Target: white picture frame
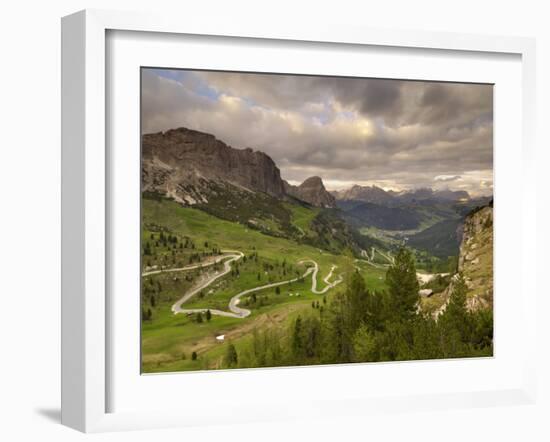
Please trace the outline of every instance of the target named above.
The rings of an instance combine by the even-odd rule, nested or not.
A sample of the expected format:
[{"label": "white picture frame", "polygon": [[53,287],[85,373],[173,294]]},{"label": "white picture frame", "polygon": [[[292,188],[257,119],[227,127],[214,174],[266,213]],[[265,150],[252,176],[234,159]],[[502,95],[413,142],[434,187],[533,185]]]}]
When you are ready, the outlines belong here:
[{"label": "white picture frame", "polygon": [[[298,28],[283,24],[220,24],[198,19],[181,24],[177,17],[93,10],[86,10],[63,18],[62,25],[62,343],[62,424],[87,432],[208,424],[214,418],[205,415],[200,407],[192,415],[174,407],[168,410],[109,411],[110,371],[111,357],[107,329],[111,320],[108,301],[109,267],[108,247],[111,231],[107,228],[110,206],[106,121],[109,117],[106,70],[108,54],[106,40],[108,32],[148,32],[177,35],[214,36],[229,38],[265,39],[289,42],[334,43],[342,45],[365,45],[383,48],[425,49],[476,53],[480,58],[485,54],[509,54],[521,57],[521,144],[522,176],[527,179],[534,168],[535,44],[533,39],[408,31],[394,31],[333,26],[306,26]],[[382,410],[391,412],[415,409],[451,408],[534,402],[536,394],[534,346],[527,339],[522,356],[522,380],[498,389],[464,391],[460,393],[434,392],[427,394],[344,397],[331,397],[313,402],[311,407],[259,407],[249,396],[233,408],[216,414],[216,422],[233,421],[247,421],[342,414],[359,415]],[[536,254],[536,208],[535,192],[524,187],[521,196],[521,255]],[[536,288],[534,279],[521,278],[521,323],[525,336],[535,336]],[[295,375],[310,368],[294,369]],[[247,376],[242,370],[239,376]]]}]

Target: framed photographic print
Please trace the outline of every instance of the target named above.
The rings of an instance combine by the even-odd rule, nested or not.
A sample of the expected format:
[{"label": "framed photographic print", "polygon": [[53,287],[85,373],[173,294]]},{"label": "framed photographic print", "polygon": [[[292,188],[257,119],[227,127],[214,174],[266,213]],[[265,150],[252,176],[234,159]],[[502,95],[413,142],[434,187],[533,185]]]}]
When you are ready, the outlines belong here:
[{"label": "framed photographic print", "polygon": [[142,373],[493,356],[493,85],[347,77],[186,70],[144,67],[141,71],[141,228],[141,350]]},{"label": "framed photographic print", "polygon": [[533,160],[531,121],[534,95],[533,42],[527,39],[338,28],[327,30],[242,27],[213,28],[206,20],[183,26],[171,18],[87,10],[63,19],[63,423],[83,431],[191,425],[341,414],[360,415],[372,412],[530,402],[535,390],[532,350],[534,281],[525,274],[526,256],[535,248],[532,194],[517,181],[527,176]]}]

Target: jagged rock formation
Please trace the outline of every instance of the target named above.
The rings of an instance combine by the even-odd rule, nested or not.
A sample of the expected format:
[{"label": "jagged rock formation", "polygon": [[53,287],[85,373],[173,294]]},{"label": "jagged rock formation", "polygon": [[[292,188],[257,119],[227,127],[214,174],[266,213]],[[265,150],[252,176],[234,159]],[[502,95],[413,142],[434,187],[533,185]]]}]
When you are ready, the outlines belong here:
[{"label": "jagged rock formation", "polygon": [[[458,263],[458,272],[463,274],[468,289],[466,307],[472,311],[485,308],[492,308],[493,304],[493,207],[492,203],[471,212],[465,219]],[[445,302],[435,313],[436,317],[445,310],[449,297],[453,290],[454,282],[454,277],[443,295]]]},{"label": "jagged rock formation", "polygon": [[285,194],[284,184],[277,166],[267,154],[249,149],[234,149],[209,134],[185,128],[180,128],[142,136],[142,191],[160,193],[184,204],[207,203],[212,189],[221,185],[227,187],[233,186],[239,189],[265,193],[276,198],[282,198]]},{"label": "jagged rock formation", "polygon": [[493,206],[489,205],[478,210],[468,216],[465,221],[462,241],[460,249],[458,267],[459,271],[464,275],[468,289],[468,294],[467,307],[472,310],[480,308],[492,307],[493,301]]},{"label": "jagged rock formation", "polygon": [[281,179],[280,171],[272,159],[265,153],[248,148],[244,149],[235,149],[209,134],[181,127],[163,132],[142,135],[142,191],[163,194],[185,205],[208,204],[209,200],[228,194],[240,194],[244,191],[259,192],[278,199],[284,199],[288,195],[318,207],[335,207],[335,199],[326,190],[320,177],[307,178],[300,186],[293,186]]},{"label": "jagged rock formation", "polygon": [[291,185],[285,181],[285,189],[286,193],[298,199],[317,207],[330,208],[336,207],[336,202],[334,196],[327,191],[321,178],[317,176],[314,176],[307,179],[301,184],[298,186]]}]

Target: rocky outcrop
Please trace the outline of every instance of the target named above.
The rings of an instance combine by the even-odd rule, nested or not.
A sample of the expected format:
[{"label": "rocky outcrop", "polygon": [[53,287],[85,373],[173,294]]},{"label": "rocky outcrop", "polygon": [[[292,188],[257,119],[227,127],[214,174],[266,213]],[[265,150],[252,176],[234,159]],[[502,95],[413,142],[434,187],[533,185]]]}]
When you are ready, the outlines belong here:
[{"label": "rocky outcrop", "polygon": [[285,189],[286,193],[300,200],[317,207],[330,208],[336,207],[336,202],[334,196],[329,193],[326,189],[321,178],[317,176],[314,176],[307,179],[301,184],[298,186],[291,185],[285,181]]},{"label": "rocky outcrop", "polygon": [[277,198],[283,198],[285,194],[284,184],[277,166],[267,154],[249,149],[236,149],[227,145],[210,134],[183,128],[156,133],[142,135],[142,191],[156,192],[171,197],[177,201],[185,204],[206,203],[213,183],[218,186],[222,183],[255,192],[262,192]]},{"label": "rocky outcrop", "polygon": [[467,217],[464,224],[463,236],[460,248],[458,269],[464,276],[468,289],[468,294],[467,305],[470,310],[475,310],[481,308],[492,307],[493,303],[493,207],[490,205],[476,210]]},{"label": "rocky outcrop", "polygon": [[[470,311],[486,308],[492,308],[493,303],[493,203],[473,211],[465,218],[458,260],[458,272],[462,274],[468,288],[466,306]],[[445,302],[435,313],[436,317],[445,310],[449,297],[452,292],[456,274],[443,294]]]}]

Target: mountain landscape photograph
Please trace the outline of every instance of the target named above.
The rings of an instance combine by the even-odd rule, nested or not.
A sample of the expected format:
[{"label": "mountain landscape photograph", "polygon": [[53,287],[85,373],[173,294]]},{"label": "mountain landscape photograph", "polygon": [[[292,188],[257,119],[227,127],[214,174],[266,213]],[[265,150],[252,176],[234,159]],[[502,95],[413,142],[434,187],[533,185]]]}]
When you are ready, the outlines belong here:
[{"label": "mountain landscape photograph", "polygon": [[141,371],[147,373],[484,357],[493,357],[493,85],[366,78],[230,72],[155,68],[141,68]]}]

